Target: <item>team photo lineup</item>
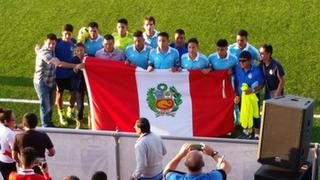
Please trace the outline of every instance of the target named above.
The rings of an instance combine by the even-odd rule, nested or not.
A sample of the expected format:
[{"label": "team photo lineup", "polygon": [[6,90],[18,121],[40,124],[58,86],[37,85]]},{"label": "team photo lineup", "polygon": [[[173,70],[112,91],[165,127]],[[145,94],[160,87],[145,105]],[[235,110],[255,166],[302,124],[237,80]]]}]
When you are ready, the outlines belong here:
[{"label": "team photo lineup", "polygon": [[[16,125],[14,111],[2,107],[0,112],[1,130],[1,136],[8,136],[10,140],[6,142],[1,142],[1,147],[8,147],[1,149],[0,162],[9,168],[0,168],[4,179],[18,179],[23,177],[31,168],[34,179],[50,179],[45,159],[45,150],[49,151],[48,156],[55,156],[55,150],[49,136],[44,133],[35,131],[37,125],[50,128],[59,127],[68,127],[70,118],[76,121],[75,129],[85,129],[85,101],[90,102],[84,72],[86,59],[94,58],[100,61],[118,61],[131,68],[138,68],[151,74],[158,70],[168,70],[168,73],[177,73],[197,71],[204,75],[208,75],[213,72],[225,71],[231,83],[233,91],[233,117],[235,129],[240,130],[235,138],[244,139],[259,140],[260,128],[260,101],[278,97],[284,96],[285,76],[284,69],[278,60],[273,57],[273,48],[270,42],[261,42],[261,46],[255,47],[248,42],[249,33],[244,29],[239,29],[236,33],[236,41],[231,43],[222,37],[215,42],[199,42],[196,37],[187,37],[187,33],[181,27],[174,32],[164,32],[156,30],[156,18],[147,15],[142,21],[144,30],[129,31],[129,23],[124,17],[115,22],[117,32],[101,35],[98,22],[89,22],[86,27],[81,27],[79,32],[74,32],[74,27],[70,24],[62,25],[61,35],[48,32],[43,43],[35,45],[35,71],[33,79],[33,84],[40,103],[40,114],[39,121],[35,113],[26,113],[23,118],[23,123]],[[184,144],[178,154],[163,169],[161,161],[166,152],[166,148],[161,140],[160,136],[150,130],[149,119],[141,117],[136,120],[132,129],[140,136],[135,145],[137,163],[137,167],[133,173],[131,179],[177,179],[189,175],[175,172],[178,164],[182,158],[186,157],[186,166],[191,174],[195,172],[200,172],[203,165],[202,154],[212,157],[214,161],[219,162],[218,169],[209,173],[197,174],[204,179],[226,179],[227,174],[231,171],[231,165],[211,147],[205,144]],[[142,143],[150,143],[151,150],[153,155],[150,160],[153,166],[141,168],[141,158],[146,151]],[[215,43],[216,50],[208,55],[201,53],[200,46],[204,43]],[[60,124],[54,124],[52,118],[54,110],[57,109]],[[46,143],[39,146],[27,138],[34,137]],[[107,179],[107,175],[102,172],[97,172],[91,177],[98,176],[102,179]],[[25,129],[23,133],[14,136],[13,128]],[[70,105],[65,108],[63,103],[66,95]],[[74,176],[66,176],[65,180],[78,178]],[[23,170],[17,170],[16,163],[17,161]],[[165,106],[170,106],[173,100],[165,102]],[[92,109],[88,105],[87,109],[88,115]],[[232,132],[228,132],[224,136],[231,136]],[[163,84],[159,89],[166,88]],[[38,165],[33,167],[36,160]],[[171,36],[175,38],[170,42]]]},{"label": "team photo lineup", "polygon": [[[44,87],[51,87],[46,95],[53,97],[56,91],[57,108],[61,125],[66,125],[66,116],[70,117],[76,113],[77,128],[81,128],[81,123],[83,119],[83,102],[86,89],[82,73],[78,71],[85,56],[98,57],[96,58],[117,61],[122,61],[126,64],[145,69],[148,73],[155,69],[169,69],[173,72],[178,72],[182,69],[199,70],[204,74],[218,70],[228,70],[228,73],[232,78],[235,90],[235,102],[236,106],[240,105],[242,93],[241,88],[245,82],[247,85],[246,95],[254,94],[259,95],[263,88],[265,89],[263,100],[283,95],[284,87],[284,71],[280,63],[271,57],[273,50],[271,44],[262,44],[259,50],[248,43],[248,32],[245,30],[238,30],[236,38],[236,43],[229,45],[226,39],[219,39],[216,43],[216,51],[207,56],[199,52],[199,43],[197,38],[186,39],[186,34],[183,29],[177,29],[174,33],[174,42],[170,43],[168,32],[160,32],[155,29],[155,20],[151,15],[144,19],[145,32],[139,31],[132,33],[128,32],[128,20],[121,18],[116,24],[118,31],[112,34],[100,35],[98,23],[94,22],[89,23],[87,27],[81,28],[78,35],[78,41],[72,38],[73,30],[73,26],[69,24],[63,25],[61,38],[57,38],[55,34],[49,34],[41,50],[39,46],[36,47],[37,59],[36,70],[34,78],[34,82],[39,99],[41,100],[41,85],[47,85]],[[43,127],[49,127],[54,126],[51,121],[52,108],[46,108],[54,106],[55,98],[50,101],[42,103],[44,107],[40,114]],[[70,91],[70,105],[67,110],[63,109],[62,100],[62,96],[65,89]],[[239,107],[235,107],[236,113],[236,120],[239,121]],[[252,131],[249,128],[244,131],[248,136]],[[54,81],[57,85],[55,90]],[[42,60],[46,57],[46,61]],[[52,59],[54,61],[47,62]],[[256,123],[258,127],[258,119]]]}]

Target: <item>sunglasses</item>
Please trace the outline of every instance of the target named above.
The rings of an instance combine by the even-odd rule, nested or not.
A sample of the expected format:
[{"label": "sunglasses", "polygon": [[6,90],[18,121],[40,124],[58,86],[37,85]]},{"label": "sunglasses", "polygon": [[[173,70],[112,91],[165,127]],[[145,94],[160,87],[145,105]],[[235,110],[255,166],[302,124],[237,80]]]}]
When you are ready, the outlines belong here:
[{"label": "sunglasses", "polygon": [[249,60],[240,60],[239,62],[243,63]]}]

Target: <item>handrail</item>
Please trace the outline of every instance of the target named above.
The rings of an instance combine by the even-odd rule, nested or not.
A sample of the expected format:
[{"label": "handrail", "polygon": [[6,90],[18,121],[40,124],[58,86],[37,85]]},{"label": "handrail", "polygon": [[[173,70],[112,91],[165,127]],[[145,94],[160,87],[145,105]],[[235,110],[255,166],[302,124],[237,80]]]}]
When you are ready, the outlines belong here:
[{"label": "handrail", "polygon": [[[18,103],[33,104],[38,104],[41,102],[38,100],[33,100],[25,99],[21,99],[5,98],[0,98],[0,102]],[[314,114],[314,119],[320,119],[320,114]],[[65,105],[69,105],[69,102],[65,101],[62,103]],[[85,103],[83,104],[86,106],[89,104]]]}]

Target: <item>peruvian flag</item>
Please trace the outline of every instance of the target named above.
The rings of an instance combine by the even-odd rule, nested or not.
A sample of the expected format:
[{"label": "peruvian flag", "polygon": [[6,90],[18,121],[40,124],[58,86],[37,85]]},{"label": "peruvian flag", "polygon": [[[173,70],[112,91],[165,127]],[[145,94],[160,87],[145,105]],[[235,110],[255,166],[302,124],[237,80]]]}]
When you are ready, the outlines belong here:
[{"label": "peruvian flag", "polygon": [[161,135],[181,136],[185,137],[198,136],[206,136],[208,137],[221,136],[233,131],[234,126],[233,109],[233,105],[234,94],[230,79],[226,71],[215,71],[208,74],[203,74],[198,70],[194,70],[178,72],[173,73],[168,70],[156,70],[152,72],[146,72],[145,70],[127,65],[122,62],[107,60],[102,60],[98,58],[88,57],[85,61],[85,68],[84,72],[86,80],[90,102],[92,127],[96,130],[116,130],[128,132],[134,132],[135,121],[140,117],[145,117],[150,121],[151,127],[151,131]]}]

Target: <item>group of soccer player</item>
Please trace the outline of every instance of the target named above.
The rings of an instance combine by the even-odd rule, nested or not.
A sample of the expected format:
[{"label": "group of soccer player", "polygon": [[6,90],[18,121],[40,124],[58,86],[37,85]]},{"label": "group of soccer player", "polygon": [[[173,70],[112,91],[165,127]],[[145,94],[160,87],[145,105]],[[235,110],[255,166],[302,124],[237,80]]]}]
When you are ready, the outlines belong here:
[{"label": "group of soccer player", "polygon": [[[207,56],[199,51],[199,43],[197,38],[191,38],[187,41],[184,29],[177,29],[174,33],[174,42],[170,43],[168,32],[163,32],[157,31],[155,27],[156,23],[155,18],[151,16],[144,17],[144,32],[138,30],[133,33],[128,32],[128,21],[122,18],[117,21],[117,32],[101,36],[99,32],[99,25],[95,22],[90,22],[87,27],[81,28],[77,37],[77,41],[72,38],[73,30],[73,26],[69,24],[64,25],[62,31],[62,37],[55,40],[54,57],[63,62],[74,64],[81,63],[85,56],[92,56],[107,60],[119,61],[123,61],[128,64],[142,68],[149,72],[155,69],[169,69],[173,72],[178,72],[182,69],[199,69],[205,74],[217,70],[228,70],[228,74],[233,77],[236,97],[235,98],[235,103],[240,105],[242,93],[241,87],[243,83],[247,83],[248,87],[244,94],[255,94],[258,96],[262,89],[265,88],[265,99],[283,95],[284,85],[284,72],[280,63],[272,58],[273,49],[270,44],[263,44],[258,51],[255,47],[248,43],[248,32],[242,29],[238,31],[235,43],[229,45],[226,39],[219,39],[216,43],[216,51]],[[57,94],[56,100],[61,124],[66,125],[66,115],[70,117],[77,112],[77,128],[80,128],[83,114],[83,104],[76,112],[75,107],[75,101],[77,98],[77,106],[83,102],[83,98],[86,90],[83,75],[79,75],[75,84],[73,69],[67,69],[65,65],[59,65],[56,70]],[[260,124],[258,119],[253,128],[257,129],[253,135],[251,127],[245,128],[242,137],[247,138],[258,138]],[[71,93],[70,102],[67,113],[63,111],[62,96],[65,89],[70,90]],[[237,120],[240,115],[236,115]],[[240,113],[236,110],[236,114]]]}]

